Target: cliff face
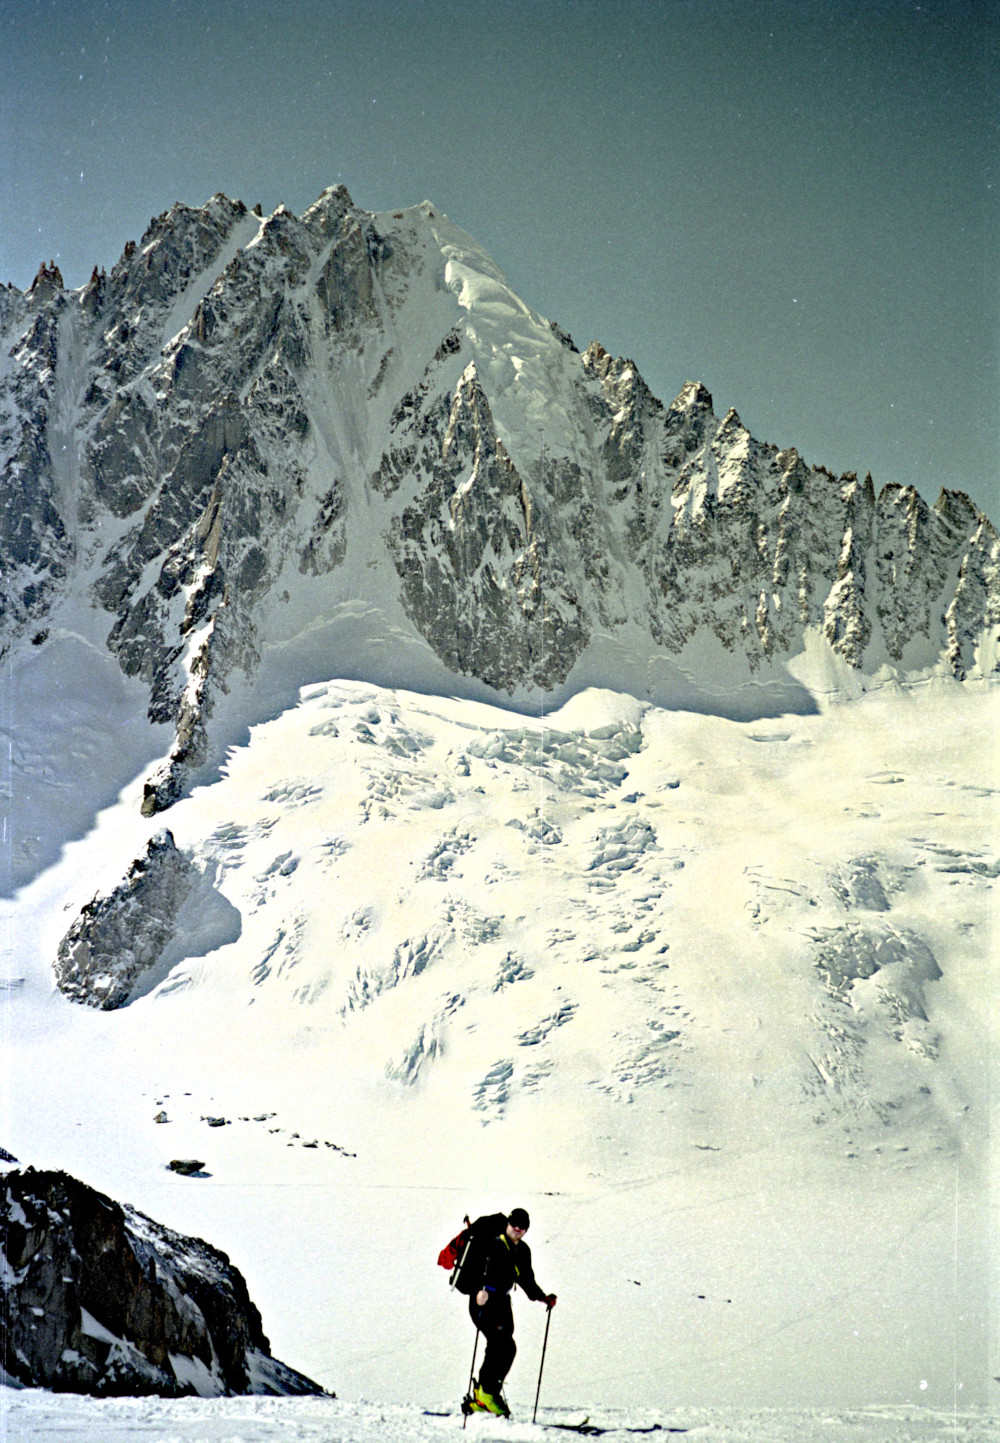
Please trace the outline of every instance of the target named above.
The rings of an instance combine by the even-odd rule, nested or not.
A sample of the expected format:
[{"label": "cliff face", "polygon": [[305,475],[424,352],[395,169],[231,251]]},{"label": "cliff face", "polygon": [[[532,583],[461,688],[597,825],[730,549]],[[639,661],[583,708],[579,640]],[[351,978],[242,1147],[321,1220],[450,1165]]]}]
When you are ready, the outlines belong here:
[{"label": "cliff face", "polygon": [[243,1279],[224,1254],[197,1239],[182,1236],[119,1204],[64,1173],[32,1170],[8,1172],[0,1184],[0,1218],[3,1224],[3,1288],[0,1294],[0,1350],[5,1371],[28,1386],[106,1395],[180,1394],[321,1393],[322,1389],[274,1358]]},{"label": "cliff face", "polygon": [[705,388],[689,383],[668,408],[653,398],[633,365],[593,346],[585,353],[517,300],[488,256],[430,205],[376,217],[359,210],[338,186],[297,219],[282,207],[266,219],[219,195],[199,210],[174,205],[112,269],[69,293],[55,268],[43,268],[29,292],[0,292],[0,563],[4,579],[0,633],[7,648],[45,639],[48,623],[71,594],[106,612],[106,644],[125,673],[148,686],[150,721],[172,725],[174,744],[146,782],[145,811],[167,808],[212,752],[212,713],[237,679],[257,676],[263,654],[311,630],[377,609],[399,651],[429,650],[451,675],[475,679],[503,698],[564,696],[589,666],[599,637],[645,666],[656,655],[692,671],[691,648],[708,636],[723,662],[713,688],[789,676],[788,665],[817,643],[849,674],[945,672],[960,678],[996,673],[1000,602],[997,533],[965,495],[946,491],[932,508],[914,491],[836,476],[752,438],[733,410],[719,421]]}]

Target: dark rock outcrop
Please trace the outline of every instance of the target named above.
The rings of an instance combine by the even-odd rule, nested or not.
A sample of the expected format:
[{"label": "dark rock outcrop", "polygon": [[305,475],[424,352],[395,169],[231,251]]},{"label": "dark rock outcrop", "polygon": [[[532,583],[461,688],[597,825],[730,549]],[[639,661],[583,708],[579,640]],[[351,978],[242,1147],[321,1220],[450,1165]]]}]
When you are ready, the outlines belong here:
[{"label": "dark rock outcrop", "polygon": [[32,1169],[7,1173],[0,1182],[0,1223],[3,1249],[0,1306],[0,1361],[9,1375],[29,1386],[99,1395],[156,1395],[321,1394],[324,1389],[272,1357],[258,1312],[249,1297],[244,1279],[223,1253],[204,1242],[175,1233],[66,1174]]},{"label": "dark rock outcrop", "polygon": [[133,862],[122,882],[108,895],[95,897],[85,905],[60,944],[55,965],[56,982],[61,991],[73,1000],[106,1010],[124,1006],[137,982],[156,964],[173,933],[178,914],[199,876],[197,869],[177,848],[170,830],[164,829],[151,838],[144,854]]}]

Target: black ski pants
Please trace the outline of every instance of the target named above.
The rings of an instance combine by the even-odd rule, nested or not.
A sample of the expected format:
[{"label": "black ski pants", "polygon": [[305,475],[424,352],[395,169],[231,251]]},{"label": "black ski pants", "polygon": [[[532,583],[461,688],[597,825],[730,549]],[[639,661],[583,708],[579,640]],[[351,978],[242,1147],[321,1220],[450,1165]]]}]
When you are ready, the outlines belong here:
[{"label": "black ski pants", "polygon": [[513,1335],[514,1325],[510,1295],[493,1293],[484,1307],[478,1307],[475,1293],[470,1298],[470,1316],[485,1339],[486,1348],[479,1372],[479,1387],[492,1395],[498,1395],[516,1355],[516,1345]]}]

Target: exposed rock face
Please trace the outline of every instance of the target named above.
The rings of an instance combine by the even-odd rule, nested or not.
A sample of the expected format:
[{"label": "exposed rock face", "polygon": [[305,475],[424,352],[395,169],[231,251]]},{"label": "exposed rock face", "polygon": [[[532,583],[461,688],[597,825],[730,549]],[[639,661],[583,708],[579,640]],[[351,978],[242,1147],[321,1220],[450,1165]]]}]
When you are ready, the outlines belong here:
[{"label": "exposed rock face", "polygon": [[27,1170],[8,1172],[0,1182],[0,1218],[3,1246],[0,1306],[0,1358],[7,1373],[29,1386],[102,1395],[212,1395],[322,1393],[322,1388],[272,1357],[259,1314],[249,1297],[244,1280],[225,1255],[202,1241],[177,1234],[60,1172]]},{"label": "exposed rock face", "polygon": [[133,862],[122,882],[109,895],[97,896],[87,903],[59,945],[55,967],[56,982],[62,992],[73,1000],[109,1011],[125,1004],[137,982],[156,964],[174,932],[177,915],[199,877],[198,870],[177,848],[170,830],[163,829],[152,837],[143,855]]},{"label": "exposed rock face", "polygon": [[428,645],[447,668],[514,698],[566,688],[595,639],[680,659],[696,637],[711,634],[731,660],[733,682],[775,676],[814,639],[858,677],[888,668],[902,678],[933,667],[959,678],[995,674],[1000,654],[1000,548],[995,530],[963,494],[945,491],[932,508],[912,489],[833,475],[751,437],[733,410],[719,421],[705,388],[690,382],[668,408],[652,396],[633,365],[593,345],[584,353],[514,297],[489,257],[430,206],[372,217],[337,186],[299,218],[282,208],[266,219],[219,195],[199,210],[178,205],[156,219],[111,271],[68,293],[54,267],[43,267],[28,294],[0,288],[0,564],[0,645],[35,635],[72,582],[108,613],[107,644],[125,672],[149,686],[149,718],[175,727],[174,743],[145,786],[146,814],[167,808],[212,754],[212,715],[238,678],[256,675],[264,650],[344,614],[378,610],[407,647]]},{"label": "exposed rock face", "polygon": [[589,630],[580,605],[563,578],[555,588],[551,582],[561,573],[559,549],[553,546],[546,516],[536,522],[529,488],[497,436],[490,408],[473,362],[462,375],[446,417],[443,406],[434,408],[420,425],[420,443],[410,464],[425,480],[409,505],[393,521],[389,539],[401,580],[403,602],[410,618],[453,672],[476,676],[501,691],[509,691],[514,681],[547,689],[564,680],[588,640]]}]

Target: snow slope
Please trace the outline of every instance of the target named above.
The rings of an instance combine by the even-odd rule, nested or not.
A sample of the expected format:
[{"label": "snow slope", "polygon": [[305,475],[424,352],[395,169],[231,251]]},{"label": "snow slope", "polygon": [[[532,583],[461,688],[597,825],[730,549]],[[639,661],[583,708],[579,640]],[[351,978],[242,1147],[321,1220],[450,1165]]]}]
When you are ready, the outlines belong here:
[{"label": "snow slope", "polygon": [[[10,1443],[80,1440],[84,1443],[134,1443],[138,1437],[182,1443],[329,1443],[334,1428],[341,1443],[437,1443],[460,1433],[458,1417],[401,1405],[353,1403],[324,1400],[199,1399],[176,1402],[143,1399],[101,1400],[20,1392],[0,1398],[0,1422]],[[625,1443],[642,1436],[689,1438],[692,1443],[992,1443],[999,1419],[984,1412],[938,1412],[917,1407],[880,1407],[861,1410],[796,1411],[677,1408],[664,1415],[648,1409],[603,1410],[589,1414],[590,1436],[603,1436],[611,1443]],[[583,1410],[554,1410],[540,1405],[537,1424],[473,1419],[462,1436],[478,1443],[540,1443],[547,1439],[589,1436],[560,1429],[567,1422],[579,1424],[588,1416]]]},{"label": "snow slope", "polygon": [[[171,832],[211,880],[177,944],[143,994],[115,1013],[83,1009],[53,992],[51,966],[59,939],[90,894],[114,887],[154,826],[134,806],[140,780],[5,911],[5,1146],[24,1162],[63,1167],[169,1225],[220,1245],[244,1273],[276,1353],[348,1399],[431,1400],[461,1395],[472,1331],[434,1258],[466,1212],[527,1205],[538,1279],[561,1295],[550,1348],[549,1401],[565,1406],[982,1405],[995,1385],[995,1157],[990,1129],[997,1060],[992,951],[996,693],[953,684],[873,695],[813,716],[745,724],[661,710],[609,692],[584,692],[553,717],[521,716],[468,702],[336,681],[314,687],[230,753],[223,777],[170,809]],[[543,1310],[522,1304],[518,1329],[528,1361],[540,1346]],[[212,947],[219,894],[239,915],[239,938]],[[173,1156],[203,1159],[207,1178],[180,1178],[164,1168]],[[523,1417],[531,1361],[517,1363],[510,1387]]]}]

